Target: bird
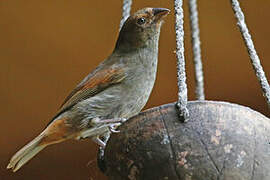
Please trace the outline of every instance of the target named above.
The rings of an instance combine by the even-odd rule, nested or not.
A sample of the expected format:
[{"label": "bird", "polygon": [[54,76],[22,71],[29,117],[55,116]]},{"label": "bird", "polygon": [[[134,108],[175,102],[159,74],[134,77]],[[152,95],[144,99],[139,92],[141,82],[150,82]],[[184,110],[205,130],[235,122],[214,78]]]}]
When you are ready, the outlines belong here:
[{"label": "bird", "polygon": [[115,47],[111,54],[80,82],[64,101],[59,110],[41,133],[16,153],[11,159],[7,168],[15,172],[21,168],[26,163],[44,148],[50,145],[55,144],[71,139],[77,139],[90,138],[103,148],[106,144],[101,140],[104,135],[113,132],[117,132],[116,129],[119,125],[131,117],[139,113],[145,105],[148,100],[154,85],[156,77],[158,58],[158,46],[161,27],[165,17],[169,14],[170,10],[165,8],[152,8],[148,7],[139,10],[127,18],[120,31]]}]

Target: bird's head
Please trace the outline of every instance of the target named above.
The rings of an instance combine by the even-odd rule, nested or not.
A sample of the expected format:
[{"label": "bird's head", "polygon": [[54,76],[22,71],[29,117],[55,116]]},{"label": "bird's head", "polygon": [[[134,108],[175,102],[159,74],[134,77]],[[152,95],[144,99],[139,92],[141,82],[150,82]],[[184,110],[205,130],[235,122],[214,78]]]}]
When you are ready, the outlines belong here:
[{"label": "bird's head", "polygon": [[121,29],[120,32],[116,45],[116,49],[126,50],[128,51],[134,49],[145,47],[157,42],[159,37],[161,25],[162,25],[164,17],[168,15],[170,11],[169,9],[161,8],[145,8],[138,11],[132,15],[126,20]]}]

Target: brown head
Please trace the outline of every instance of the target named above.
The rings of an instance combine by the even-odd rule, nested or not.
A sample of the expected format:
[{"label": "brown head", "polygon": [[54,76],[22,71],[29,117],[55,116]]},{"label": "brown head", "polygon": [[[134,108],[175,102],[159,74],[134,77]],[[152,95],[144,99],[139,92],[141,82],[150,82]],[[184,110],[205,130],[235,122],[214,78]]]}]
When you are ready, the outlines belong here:
[{"label": "brown head", "polygon": [[129,50],[133,50],[139,48],[146,47],[152,44],[153,42],[158,41],[160,30],[164,17],[168,15],[170,11],[169,9],[161,8],[145,8],[138,11],[129,17],[125,22],[121,30],[116,44],[116,48],[114,49]]}]

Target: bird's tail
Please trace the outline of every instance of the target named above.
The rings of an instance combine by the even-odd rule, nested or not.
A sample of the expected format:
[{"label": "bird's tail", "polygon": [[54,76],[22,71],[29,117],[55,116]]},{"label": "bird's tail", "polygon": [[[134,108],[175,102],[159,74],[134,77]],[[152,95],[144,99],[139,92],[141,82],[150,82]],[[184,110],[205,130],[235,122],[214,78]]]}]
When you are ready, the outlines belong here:
[{"label": "bird's tail", "polygon": [[76,131],[73,130],[70,126],[66,124],[66,118],[60,118],[51,122],[43,132],[33,140],[26,145],[20,150],[11,158],[10,162],[7,167],[8,169],[12,169],[14,173],[38,153],[47,146],[53,144],[59,143],[68,139],[74,138],[75,134],[76,136]]},{"label": "bird's tail", "polygon": [[48,145],[46,144],[41,144],[41,142],[44,137],[44,133],[42,133],[33,140],[26,145],[21,149],[11,158],[10,162],[7,167],[8,169],[12,169],[13,173],[14,172],[16,171],[26,163],[38,153]]}]

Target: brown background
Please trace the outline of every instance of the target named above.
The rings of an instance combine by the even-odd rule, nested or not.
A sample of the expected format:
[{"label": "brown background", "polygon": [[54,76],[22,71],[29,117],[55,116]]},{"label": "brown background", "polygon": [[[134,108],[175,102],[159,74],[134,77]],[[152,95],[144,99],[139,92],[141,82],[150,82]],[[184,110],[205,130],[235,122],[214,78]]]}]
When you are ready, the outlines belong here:
[{"label": "brown background", "polygon": [[[75,0],[42,1],[30,0],[19,1],[11,0],[0,0],[0,98],[1,102],[0,109],[0,179],[28,179],[93,179],[98,180],[105,179],[96,168],[95,158],[97,147],[89,140],[78,142],[70,141],[47,148],[19,171],[14,174],[5,169],[10,157],[26,143],[39,134],[57,110],[62,101],[77,83],[92,69],[111,52],[116,40],[121,12],[121,1],[97,0],[99,1]],[[205,86],[207,99],[228,101],[248,106],[268,116],[270,115],[260,89],[241,38],[228,0],[224,1],[209,0],[199,2],[199,8],[201,17],[200,21],[205,77],[206,81]],[[160,41],[160,49],[158,73],[156,84],[146,108],[148,108],[175,101],[177,97],[175,58],[175,36],[173,23],[174,17],[172,12],[163,26]],[[246,18],[267,76],[270,78],[270,54],[269,45],[270,37],[269,13],[270,1],[262,1],[246,0],[241,3],[246,14]],[[187,4],[185,4],[185,38],[189,99],[194,100],[194,81],[189,28],[187,16]],[[133,10],[147,6],[173,8],[173,1],[157,0],[138,1],[133,2]]]}]

